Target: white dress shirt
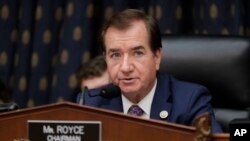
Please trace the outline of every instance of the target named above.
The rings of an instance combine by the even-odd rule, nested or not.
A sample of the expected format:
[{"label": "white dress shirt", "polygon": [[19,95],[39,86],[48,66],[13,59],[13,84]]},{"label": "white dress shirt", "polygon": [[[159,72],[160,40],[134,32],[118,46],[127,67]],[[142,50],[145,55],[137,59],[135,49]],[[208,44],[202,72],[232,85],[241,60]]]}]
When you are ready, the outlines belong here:
[{"label": "white dress shirt", "polygon": [[155,91],[157,83],[157,78],[153,87],[147,95],[138,103],[133,103],[130,101],[122,94],[122,100],[124,113],[126,114],[128,113],[128,109],[133,105],[137,105],[144,111],[144,115],[143,113],[142,117],[148,119],[150,118],[151,107]]}]

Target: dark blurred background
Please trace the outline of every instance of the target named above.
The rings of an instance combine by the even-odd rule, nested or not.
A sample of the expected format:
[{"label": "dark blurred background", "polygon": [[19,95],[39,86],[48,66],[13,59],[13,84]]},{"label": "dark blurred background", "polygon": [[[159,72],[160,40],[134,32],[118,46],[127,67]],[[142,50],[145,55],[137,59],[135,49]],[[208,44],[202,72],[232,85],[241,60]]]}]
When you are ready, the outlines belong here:
[{"label": "dark blurred background", "polygon": [[162,34],[173,35],[198,35],[235,36],[250,37],[250,0],[0,0],[0,79],[8,90],[5,94],[9,94],[13,100],[22,108],[52,103],[60,101],[73,101],[76,93],[77,81],[75,75],[77,68],[83,63],[100,54],[100,45],[98,39],[101,26],[106,19],[118,11],[128,8],[132,8],[141,9],[158,20]]}]

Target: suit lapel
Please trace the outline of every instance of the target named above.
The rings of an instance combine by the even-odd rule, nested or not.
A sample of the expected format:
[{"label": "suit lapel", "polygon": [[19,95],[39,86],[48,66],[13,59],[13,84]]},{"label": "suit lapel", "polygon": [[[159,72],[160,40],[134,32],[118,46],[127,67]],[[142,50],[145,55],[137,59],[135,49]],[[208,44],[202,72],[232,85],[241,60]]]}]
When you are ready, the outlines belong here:
[{"label": "suit lapel", "polygon": [[[150,118],[154,119],[167,120],[167,121],[169,120],[169,116],[171,112],[172,100],[171,96],[171,92],[170,85],[171,85],[170,78],[168,75],[165,75],[157,74],[157,85],[155,93],[153,100],[151,109],[151,113]],[[166,115],[166,111],[168,113],[168,117],[167,118],[163,118],[159,115],[162,113],[165,113]]]}]

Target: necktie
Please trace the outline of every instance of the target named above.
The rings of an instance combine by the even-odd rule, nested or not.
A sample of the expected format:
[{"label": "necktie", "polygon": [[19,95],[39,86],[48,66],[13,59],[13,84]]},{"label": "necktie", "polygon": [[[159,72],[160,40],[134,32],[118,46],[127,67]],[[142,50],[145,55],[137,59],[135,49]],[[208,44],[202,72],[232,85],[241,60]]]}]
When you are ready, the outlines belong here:
[{"label": "necktie", "polygon": [[136,116],[142,116],[144,112],[138,105],[133,105],[129,108],[128,113],[128,114]]}]

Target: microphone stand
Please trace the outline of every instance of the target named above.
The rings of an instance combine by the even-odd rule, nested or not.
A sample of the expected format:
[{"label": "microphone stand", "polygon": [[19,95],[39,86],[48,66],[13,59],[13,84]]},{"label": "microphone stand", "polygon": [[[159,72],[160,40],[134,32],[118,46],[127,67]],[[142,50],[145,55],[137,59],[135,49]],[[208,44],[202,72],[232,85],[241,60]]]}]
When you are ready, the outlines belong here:
[{"label": "microphone stand", "polygon": [[78,104],[83,105],[85,105],[85,95],[88,91],[88,88],[85,86],[82,90],[80,94],[79,93],[79,97]]}]

